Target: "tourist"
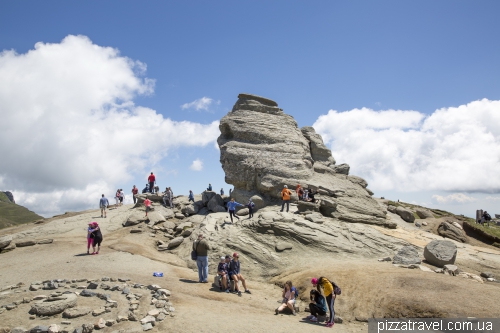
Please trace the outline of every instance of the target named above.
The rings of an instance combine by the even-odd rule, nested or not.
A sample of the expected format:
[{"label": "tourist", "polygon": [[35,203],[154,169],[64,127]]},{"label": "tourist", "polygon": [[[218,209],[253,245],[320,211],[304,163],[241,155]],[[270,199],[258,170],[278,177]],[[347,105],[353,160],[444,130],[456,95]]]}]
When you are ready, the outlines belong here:
[{"label": "tourist", "polygon": [[142,190],[142,194],[150,192],[149,191],[149,184],[146,184],[145,188]]},{"label": "tourist", "polygon": [[120,191],[118,188],[115,194],[115,207],[118,207],[119,206],[120,198]]},{"label": "tourist", "polygon": [[253,217],[253,212],[255,205],[251,198],[250,198],[248,203],[247,205],[249,212],[249,217],[248,217],[249,219]]},{"label": "tourist", "polygon": [[283,212],[285,204],[286,204],[287,208],[287,212],[289,212],[289,209],[290,197],[292,194],[293,193],[289,190],[287,185],[284,185],[284,187],[282,191],[281,192],[281,196],[283,201],[282,203],[282,207],[280,211],[281,212]]},{"label": "tourist", "polygon": [[100,207],[101,213],[101,218],[102,218],[104,214],[104,218],[106,218],[106,213],[107,209],[109,206],[109,202],[107,198],[106,198],[103,193],[99,203]]},{"label": "tourist", "polygon": [[487,222],[489,228],[489,226],[491,218],[490,214],[486,211],[484,211],[483,215],[482,213],[481,223],[484,227],[485,222]]},{"label": "tourist", "polygon": [[326,314],[327,308],[325,299],[321,294],[321,293],[314,289],[310,291],[310,297],[311,303],[309,303],[309,307],[311,315],[307,316],[306,320],[307,319],[308,319],[313,322],[318,322],[318,316],[325,316]]},{"label": "tourist", "polygon": [[90,247],[93,242],[93,237],[95,236],[91,233],[94,231],[93,227],[93,223],[95,222],[90,222],[88,223],[87,238],[87,254],[91,254],[89,252]]},{"label": "tourist", "polygon": [[151,201],[147,195],[145,201],[144,199],[144,204],[146,209],[146,213],[145,217],[149,216],[148,215],[148,213],[151,209]]},{"label": "tourist", "polygon": [[156,178],[154,174],[152,173],[154,172],[151,172],[148,178],[149,187],[149,191],[152,193],[154,193],[154,186],[156,182]]},{"label": "tourist", "polygon": [[291,281],[286,281],[284,289],[282,295],[283,301],[282,299],[282,304],[275,310],[275,314],[277,315],[286,308],[289,308],[294,316],[296,315],[294,307],[295,305],[296,288],[294,287],[293,286]]},{"label": "tourist", "polygon": [[232,194],[232,190],[230,187],[229,192],[229,196],[230,198]]},{"label": "tourist", "polygon": [[154,186],[154,192],[157,194],[159,191],[159,186],[155,185],[157,186]]},{"label": "tourist", "polygon": [[208,251],[212,249],[202,233],[200,233],[197,240],[193,244],[193,249],[197,254],[197,260],[196,258],[197,263],[199,279],[199,283],[208,283]]},{"label": "tourist", "polygon": [[133,200],[134,204],[136,204],[137,198],[136,199],[135,195],[138,194],[138,187],[137,189],[135,185],[134,184],[132,191],[131,191],[133,195]]},{"label": "tourist", "polygon": [[220,291],[222,291],[224,286],[224,291],[225,289],[227,293],[229,293],[228,280],[228,264],[226,261],[226,257],[222,256],[221,258],[220,256],[220,262],[217,269],[219,278],[219,285]]},{"label": "tourist", "polygon": [[240,218],[239,217],[235,215],[235,210],[236,206],[243,206],[243,205],[237,202],[235,202],[234,198],[231,198],[227,205],[229,214],[231,221],[232,224],[233,222],[233,216],[237,219],[239,220]]},{"label": "tourist", "polygon": [[171,191],[171,187],[168,187],[167,194],[167,195],[169,202],[170,208],[173,209],[173,198],[174,200],[172,189]]},{"label": "tourist", "polygon": [[124,198],[124,194],[123,189],[118,190],[120,191],[119,196],[120,206],[124,205],[123,204]]},{"label": "tourist", "polygon": [[169,191],[167,186],[163,194],[163,198],[164,206],[167,207],[167,203],[169,200]]},{"label": "tourist", "polygon": [[314,191],[314,189],[311,189],[308,195],[311,202],[315,203],[318,201],[315,199],[315,195],[319,192]]},{"label": "tourist", "polygon": [[298,197],[300,201],[303,195],[303,190],[300,184],[298,184],[295,191]]},{"label": "tourist", "polygon": [[[92,226],[93,230],[92,233],[93,237],[93,242],[92,247],[93,245],[93,251],[92,255],[97,254],[99,254],[100,247],[102,242],[103,238],[101,231],[97,222],[93,222]],[[96,245],[97,247],[97,252],[96,249]]]},{"label": "tourist", "polygon": [[194,204],[194,195],[191,189],[189,192],[189,194],[188,198],[189,198],[188,202],[191,202],[191,200]]},{"label": "tourist", "polygon": [[332,327],[334,324],[334,315],[335,317],[334,306],[335,297],[334,290],[334,285],[328,279],[324,277],[318,278],[312,278],[311,282],[313,286],[317,288],[317,291],[321,293],[321,289],[323,292],[324,297],[325,295],[326,300],[329,310],[329,318],[327,324],[326,322],[326,327]]},{"label": "tourist", "polygon": [[212,186],[209,182],[209,187],[208,185],[207,191],[212,191]]},{"label": "tourist", "polygon": [[240,270],[240,265],[238,253],[233,253],[233,258],[229,265],[229,273],[228,273],[230,277],[234,282],[235,288],[235,293],[237,293],[240,297],[242,294],[239,288],[238,284],[240,280],[241,281],[246,293],[251,294],[249,290],[246,285],[246,282],[243,276],[241,275]]},{"label": "tourist", "polygon": [[224,195],[224,191],[223,188],[221,188],[220,193],[221,197],[222,196]]}]

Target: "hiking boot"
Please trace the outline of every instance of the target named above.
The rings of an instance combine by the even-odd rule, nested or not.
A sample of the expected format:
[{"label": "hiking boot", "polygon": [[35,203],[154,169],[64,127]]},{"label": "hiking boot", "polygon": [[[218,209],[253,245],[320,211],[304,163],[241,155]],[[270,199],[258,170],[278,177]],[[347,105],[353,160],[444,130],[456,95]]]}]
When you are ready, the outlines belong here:
[{"label": "hiking boot", "polygon": [[279,314],[279,310],[277,309],[275,309],[275,315],[278,315]]},{"label": "hiking boot", "polygon": [[226,289],[225,293],[226,291],[226,293],[230,293],[230,289]]},{"label": "hiking boot", "polygon": [[245,290],[245,293],[250,294],[251,294],[250,290],[246,289],[248,290]]},{"label": "hiking boot", "polygon": [[238,291],[238,296],[240,296],[241,298],[242,294],[241,291]]}]

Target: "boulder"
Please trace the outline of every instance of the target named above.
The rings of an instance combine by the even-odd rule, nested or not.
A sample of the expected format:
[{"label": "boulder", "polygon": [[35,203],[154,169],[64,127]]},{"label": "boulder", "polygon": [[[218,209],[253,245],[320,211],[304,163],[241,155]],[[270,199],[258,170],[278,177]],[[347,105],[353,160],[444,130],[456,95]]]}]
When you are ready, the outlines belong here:
[{"label": "boulder", "polygon": [[25,241],[20,241],[15,243],[16,247],[23,247],[32,246],[37,244],[36,241],[32,240],[23,240]]},{"label": "boulder", "polygon": [[158,212],[152,212],[148,214],[149,225],[155,225],[166,221],[165,217],[161,214]]},{"label": "boulder", "polygon": [[216,195],[216,192],[212,191],[205,191],[203,192],[202,193],[202,200],[203,206],[207,206],[209,201]]},{"label": "boulder", "polygon": [[184,219],[185,217],[182,213],[178,212],[176,212],[175,215],[174,215],[176,219]]},{"label": "boulder", "polygon": [[168,229],[175,229],[176,226],[175,223],[171,222],[172,221],[169,221],[165,222],[162,224],[163,228]]},{"label": "boulder", "polygon": [[191,203],[185,206],[181,209],[182,214],[190,216],[193,215],[197,214],[199,210],[199,206]]},{"label": "boulder", "polygon": [[220,212],[226,212],[226,208],[225,208],[222,206],[215,206],[212,211],[213,212],[215,213]]},{"label": "boulder", "polygon": [[420,208],[417,208],[415,211],[418,216],[422,219],[430,218],[434,218],[434,215],[429,210]]},{"label": "boulder", "polygon": [[12,235],[6,235],[4,236],[0,236],[0,249],[2,249],[8,246],[12,241],[13,240]]},{"label": "boulder", "polygon": [[453,242],[446,240],[433,240],[425,246],[424,252],[424,256],[427,262],[433,265],[438,267],[442,267],[448,264],[454,264],[456,259],[457,251],[457,247]]},{"label": "boulder", "polygon": [[411,211],[401,206],[397,206],[395,212],[397,214],[405,221],[408,222],[413,223],[415,219],[415,217]]},{"label": "boulder", "polygon": [[125,227],[130,226],[136,225],[147,220],[147,219],[144,213],[140,211],[135,211],[137,212],[133,212],[122,225]]},{"label": "boulder", "polygon": [[301,213],[306,213],[319,212],[320,210],[319,204],[311,202],[299,201],[297,204],[297,210]]},{"label": "boulder", "polygon": [[249,209],[247,208],[243,208],[239,210],[236,213],[236,215],[241,216],[245,216],[249,214]]},{"label": "boulder", "polygon": [[186,229],[182,231],[181,234],[182,237],[189,237],[191,234],[193,230],[194,229]]},{"label": "boulder", "polygon": [[275,247],[276,249],[276,251],[281,252],[285,250],[291,250],[292,248],[292,244],[288,242],[278,242]]},{"label": "boulder", "polygon": [[168,249],[170,249],[174,248],[178,246],[184,241],[184,237],[180,236],[182,237],[177,237],[171,240],[167,245]]},{"label": "boulder", "polygon": [[333,166],[333,171],[334,169],[335,173],[349,175],[350,166],[349,165],[344,163],[344,164],[337,165]]},{"label": "boulder", "polygon": [[463,243],[467,242],[467,237],[463,229],[459,228],[453,224],[445,221],[439,225],[438,230],[438,234],[446,238],[449,238]]},{"label": "boulder", "polygon": [[41,316],[49,316],[53,315],[58,314],[69,308],[75,307],[77,304],[77,296],[74,294],[63,294],[54,300],[50,298],[34,303],[31,307],[30,313],[35,314]]},{"label": "boulder", "polygon": [[397,253],[394,257],[393,260],[393,264],[407,265],[416,264],[420,264],[421,262],[420,258],[416,249],[412,246],[405,246],[400,249],[399,249]]},{"label": "boulder", "polygon": [[178,230],[183,230],[187,228],[191,228],[193,227],[193,223],[191,222],[182,222],[184,223],[180,223],[176,228],[173,229]]},{"label": "boulder", "polygon": [[214,212],[216,207],[219,206],[224,206],[224,200],[221,196],[220,194],[217,194],[213,196],[212,197],[208,202],[206,206],[210,211]]}]

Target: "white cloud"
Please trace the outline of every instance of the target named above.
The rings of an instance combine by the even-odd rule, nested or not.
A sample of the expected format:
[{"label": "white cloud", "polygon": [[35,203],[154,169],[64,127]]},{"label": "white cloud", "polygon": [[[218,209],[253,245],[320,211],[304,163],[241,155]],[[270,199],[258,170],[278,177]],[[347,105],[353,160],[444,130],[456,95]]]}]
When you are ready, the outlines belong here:
[{"label": "white cloud", "polygon": [[[208,111],[210,106],[214,101],[214,100],[208,97],[203,97],[201,98],[193,101],[189,103],[186,103],[182,105],[181,106],[182,109],[193,109],[197,111],[203,110]],[[220,104],[220,101],[216,101],[215,104],[218,105]]]},{"label": "white cloud", "polygon": [[197,159],[193,161],[190,167],[191,170],[197,171],[201,171],[203,168],[203,162],[199,159]]},{"label": "white cloud", "polygon": [[440,204],[462,204],[474,202],[478,201],[476,198],[468,196],[463,193],[455,193],[445,196],[437,195],[433,195],[432,198]]},{"label": "white cloud", "polygon": [[119,184],[131,179],[133,174],[147,172],[173,149],[185,146],[205,146],[214,142],[219,134],[218,121],[206,124],[183,121],[178,122],[164,117],[154,110],[134,105],[133,100],[135,96],[153,93],[154,80],[143,77],[147,65],[119,55],[118,50],[93,44],[86,36],[68,36],[60,43],[51,44],[37,43],[34,49],[24,54],[18,54],[12,50],[0,52],[0,157],[0,179],[3,189],[13,190],[17,201],[41,214],[48,215],[66,210],[96,207],[101,193],[113,193]]},{"label": "white cloud", "polygon": [[497,202],[495,201],[500,201],[500,197],[492,196],[487,196],[485,199],[485,200],[490,201]]},{"label": "white cloud", "polygon": [[320,116],[313,125],[331,147],[334,156],[338,162],[351,164],[351,173],[366,178],[372,190],[387,190],[408,191],[437,190],[459,192],[500,192],[500,178],[498,172],[500,168],[500,102],[484,99],[460,106],[439,109],[427,116],[417,111],[387,110],[378,112],[365,108],[341,112],[330,110],[328,114]]}]

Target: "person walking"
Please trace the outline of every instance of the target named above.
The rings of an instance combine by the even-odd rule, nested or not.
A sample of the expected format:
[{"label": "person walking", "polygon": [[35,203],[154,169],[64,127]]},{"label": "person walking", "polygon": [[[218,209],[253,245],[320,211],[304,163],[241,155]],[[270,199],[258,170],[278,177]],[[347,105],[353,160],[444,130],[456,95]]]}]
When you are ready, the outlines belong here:
[{"label": "person walking", "polygon": [[334,293],[334,285],[331,281],[324,277],[318,278],[312,278],[311,282],[315,288],[316,287],[318,292],[321,293],[323,291],[329,310],[329,314],[330,316],[328,322],[326,323],[326,327],[332,327],[334,324],[334,319],[335,313],[334,308],[334,304],[336,296]]},{"label": "person walking", "polygon": [[208,251],[211,250],[210,244],[208,242],[204,237],[203,233],[200,233],[197,240],[193,242],[193,249],[197,254],[197,258],[196,260],[198,269],[199,281],[201,283],[208,283]]},{"label": "person walking", "polygon": [[[93,245],[92,243],[93,248],[93,252],[92,255],[99,254],[100,248],[103,238],[100,228],[97,222],[93,222],[92,225],[93,230],[91,234],[94,236],[90,238],[94,239],[93,240]],[[96,245],[97,247],[97,252],[96,249]]]},{"label": "person walking", "polygon": [[104,218],[106,218],[106,215],[107,209],[109,206],[109,202],[107,198],[106,198],[104,194],[103,193],[99,203],[101,212],[101,218],[102,218],[104,214]]},{"label": "person walking", "polygon": [[191,202],[191,200],[194,204],[194,195],[191,189],[189,192],[189,194],[188,198],[189,198],[188,202]]},{"label": "person walking", "polygon": [[223,188],[221,188],[220,193],[221,197],[222,196],[224,195],[224,191]]},{"label": "person walking", "polygon": [[235,215],[235,210],[236,206],[243,206],[243,205],[237,202],[235,202],[234,198],[231,198],[227,205],[229,213],[230,219],[231,219],[231,223],[233,223],[233,215],[236,219],[240,220],[240,218],[239,217]]},{"label": "person walking", "polygon": [[118,188],[115,194],[115,207],[117,208],[119,205],[120,195],[120,191]]},{"label": "person walking", "polygon": [[134,184],[132,191],[131,191],[133,196],[133,200],[134,204],[136,204],[137,198],[136,199],[135,195],[138,194],[138,189]]},{"label": "person walking", "polygon": [[251,198],[250,198],[248,203],[247,205],[249,212],[249,217],[248,217],[249,219],[253,217],[253,212],[255,205]]},{"label": "person walking", "polygon": [[238,286],[239,281],[241,281],[246,293],[251,294],[251,293],[247,287],[245,278],[241,275],[240,267],[239,256],[237,252],[233,253],[233,258],[229,265],[229,273],[228,273],[230,277],[234,282],[235,288],[235,294],[236,292],[239,296],[243,295],[239,289],[239,284]]},{"label": "person walking", "polygon": [[281,196],[283,201],[282,203],[282,207],[280,211],[281,212],[283,212],[285,204],[286,204],[287,208],[287,210],[285,211],[289,212],[289,205],[292,192],[289,190],[287,185],[284,185],[284,187],[282,191],[281,192]]},{"label": "person walking", "polygon": [[149,188],[149,192],[154,193],[154,187],[156,182],[156,178],[152,171],[149,176],[148,178]]},{"label": "person walking", "polygon": [[123,204],[124,198],[125,198],[124,194],[123,189],[118,190],[120,191],[119,197],[120,199],[119,198],[120,202],[120,206],[124,205]]},{"label": "person walking", "polygon": [[151,209],[151,201],[147,195],[145,201],[144,199],[144,204],[146,208],[146,213],[145,217],[149,216],[148,215],[148,213]]}]

